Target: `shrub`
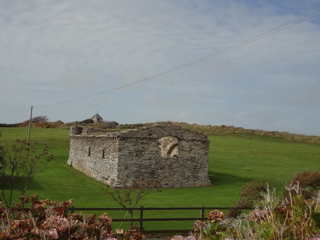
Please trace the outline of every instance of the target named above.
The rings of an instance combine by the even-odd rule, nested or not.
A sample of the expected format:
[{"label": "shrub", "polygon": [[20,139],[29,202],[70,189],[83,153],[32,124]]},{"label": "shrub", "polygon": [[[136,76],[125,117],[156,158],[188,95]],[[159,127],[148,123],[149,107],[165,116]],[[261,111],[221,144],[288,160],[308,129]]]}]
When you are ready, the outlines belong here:
[{"label": "shrub", "polygon": [[242,189],[240,193],[240,199],[234,209],[229,210],[228,215],[228,217],[234,218],[240,215],[242,212],[241,208],[253,208],[255,202],[260,200],[262,197],[262,193],[266,193],[268,187],[268,183],[260,180],[253,180],[253,181],[246,184]]},{"label": "shrub", "polygon": [[[31,239],[35,240],[50,239],[71,239],[76,240],[113,239],[117,238],[126,239],[140,239],[145,236],[140,232],[138,228],[133,228],[128,231],[120,230],[112,231],[111,222],[112,224],[112,218],[105,213],[101,214],[97,219],[95,214],[85,215],[81,213],[69,213],[69,208],[72,204],[71,200],[65,201],[60,203],[48,200],[38,200],[38,196],[34,195],[29,198],[24,196],[20,197],[20,203],[14,205],[16,206],[5,209],[0,203],[0,239]],[[24,208],[29,201],[31,201],[30,208],[28,209]]]},{"label": "shrub", "polygon": [[[313,197],[317,194],[317,190],[320,189],[320,171],[314,171],[316,172],[308,171],[304,171],[306,172],[299,173],[291,182],[291,184],[299,184],[301,188],[301,194],[305,197],[303,198],[309,199]],[[289,193],[287,189],[284,193],[284,197],[288,197]],[[296,194],[296,192],[291,190],[290,194]]]},{"label": "shrub", "polygon": [[307,200],[301,195],[302,191],[300,185],[296,183],[286,187],[288,193],[288,197],[280,201],[275,190],[270,191],[268,186],[262,199],[258,202],[255,209],[248,214],[243,214],[235,218],[224,218],[222,214],[218,209],[208,214],[209,220],[204,222],[198,220],[194,225],[194,230],[191,236],[185,238],[181,236],[174,236],[172,240],[188,240],[192,239],[211,240],[225,239],[244,240],[269,240],[288,239],[311,240],[320,240],[320,190],[317,195]]},{"label": "shrub", "polygon": [[90,119],[86,119],[80,122],[81,123],[83,124],[84,123],[94,123],[94,120]]},{"label": "shrub", "polygon": [[118,122],[114,121],[107,121],[105,122],[104,123],[106,128],[115,128],[120,124]]},{"label": "shrub", "polygon": [[19,127],[19,123],[8,124],[4,123],[0,123],[0,127]]},{"label": "shrub", "polygon": [[117,181],[114,179],[102,178],[108,182],[105,189],[107,194],[118,204],[122,207],[127,210],[130,215],[131,223],[130,221],[130,226],[132,226],[133,220],[132,222],[133,216],[133,210],[141,200],[143,198],[151,193],[160,192],[162,188],[162,186],[158,179],[141,178],[133,180],[127,175]]},{"label": "shrub", "polygon": [[[34,123],[45,122],[49,121],[48,117],[46,116],[38,116],[31,118],[31,123]],[[26,120],[22,123],[29,123],[30,120],[28,119],[29,120]]]}]

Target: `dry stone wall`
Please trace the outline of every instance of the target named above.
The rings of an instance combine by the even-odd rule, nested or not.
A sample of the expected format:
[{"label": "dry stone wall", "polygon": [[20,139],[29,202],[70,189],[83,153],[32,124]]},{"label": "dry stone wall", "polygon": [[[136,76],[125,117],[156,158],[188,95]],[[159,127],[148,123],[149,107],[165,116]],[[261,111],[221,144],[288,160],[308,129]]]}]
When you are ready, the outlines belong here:
[{"label": "dry stone wall", "polygon": [[172,126],[155,125],[155,126],[125,131],[107,131],[73,126],[70,131],[70,151],[68,163],[76,169],[97,180],[111,184],[111,179],[115,180],[115,186],[119,186],[120,180],[127,176],[131,179],[145,178],[158,179],[165,188],[197,187],[211,185],[208,175],[208,159],[209,141],[205,135],[178,127]]}]

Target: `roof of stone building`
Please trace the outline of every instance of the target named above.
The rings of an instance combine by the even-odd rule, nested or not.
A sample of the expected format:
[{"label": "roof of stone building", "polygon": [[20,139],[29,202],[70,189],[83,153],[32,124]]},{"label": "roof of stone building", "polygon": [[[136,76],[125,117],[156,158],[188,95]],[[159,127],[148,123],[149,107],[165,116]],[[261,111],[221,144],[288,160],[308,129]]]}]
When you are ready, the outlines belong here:
[{"label": "roof of stone building", "polygon": [[103,119],[97,112],[91,119],[103,120]]},{"label": "roof of stone building", "polygon": [[82,127],[81,133],[76,133],[78,134],[71,133],[70,137],[80,137],[80,136],[84,137],[93,136],[102,137],[133,138],[159,138],[165,136],[174,136],[180,139],[191,140],[209,141],[206,135],[199,132],[193,131],[189,129],[183,128],[178,126],[160,125],[154,124],[156,125],[144,127],[133,129],[122,130],[116,129],[103,129],[88,127]]}]

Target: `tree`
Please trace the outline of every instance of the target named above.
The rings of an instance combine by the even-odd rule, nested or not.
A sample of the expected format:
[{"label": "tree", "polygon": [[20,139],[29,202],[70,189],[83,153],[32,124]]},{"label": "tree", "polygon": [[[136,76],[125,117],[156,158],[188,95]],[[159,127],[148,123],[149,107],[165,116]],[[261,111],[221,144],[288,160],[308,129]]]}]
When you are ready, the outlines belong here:
[{"label": "tree", "polygon": [[[47,116],[35,116],[37,117],[33,117],[31,120],[32,123],[47,122],[49,119],[48,120]],[[27,122],[29,121],[28,119]]]},{"label": "tree", "polygon": [[[106,185],[106,193],[110,196],[122,207],[127,210],[130,215],[131,222],[130,223],[130,227],[132,227],[133,212],[133,208],[135,208],[142,198],[143,198],[149,194],[156,192],[160,192],[162,188],[160,181],[156,179],[140,178],[132,180],[127,176],[124,176],[119,182],[117,187],[115,187],[115,180],[111,179],[109,184]],[[109,179],[103,178],[107,180]]]},{"label": "tree", "polygon": [[15,144],[11,145],[10,147],[0,146],[0,190],[1,192],[0,201],[4,201],[7,208],[12,204],[13,191],[16,187],[20,192],[21,196],[23,196],[27,190],[35,175],[45,170],[46,166],[53,159],[53,155],[49,155],[49,149],[47,146],[40,148],[34,144],[27,143],[27,140],[16,140]]},{"label": "tree", "polygon": [[[46,122],[50,120],[46,117],[48,116],[44,116],[44,115],[42,116],[38,116],[31,118],[31,123],[33,123]],[[22,123],[26,123],[30,121],[29,118],[28,120],[26,120]]]}]

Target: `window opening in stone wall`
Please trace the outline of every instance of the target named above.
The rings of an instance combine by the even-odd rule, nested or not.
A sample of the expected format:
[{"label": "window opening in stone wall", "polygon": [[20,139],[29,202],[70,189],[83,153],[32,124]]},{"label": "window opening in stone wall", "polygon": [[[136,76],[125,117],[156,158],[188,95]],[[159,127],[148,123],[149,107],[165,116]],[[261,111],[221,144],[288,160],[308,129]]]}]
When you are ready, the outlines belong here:
[{"label": "window opening in stone wall", "polygon": [[88,156],[91,156],[91,147],[89,147],[88,150]]},{"label": "window opening in stone wall", "polygon": [[105,158],[105,150],[103,148],[102,153],[102,158]]},{"label": "window opening in stone wall", "polygon": [[162,138],[158,140],[159,144],[160,151],[160,155],[163,157],[178,157],[178,148],[179,143],[177,138],[170,136],[165,136],[167,137],[162,137]]}]

